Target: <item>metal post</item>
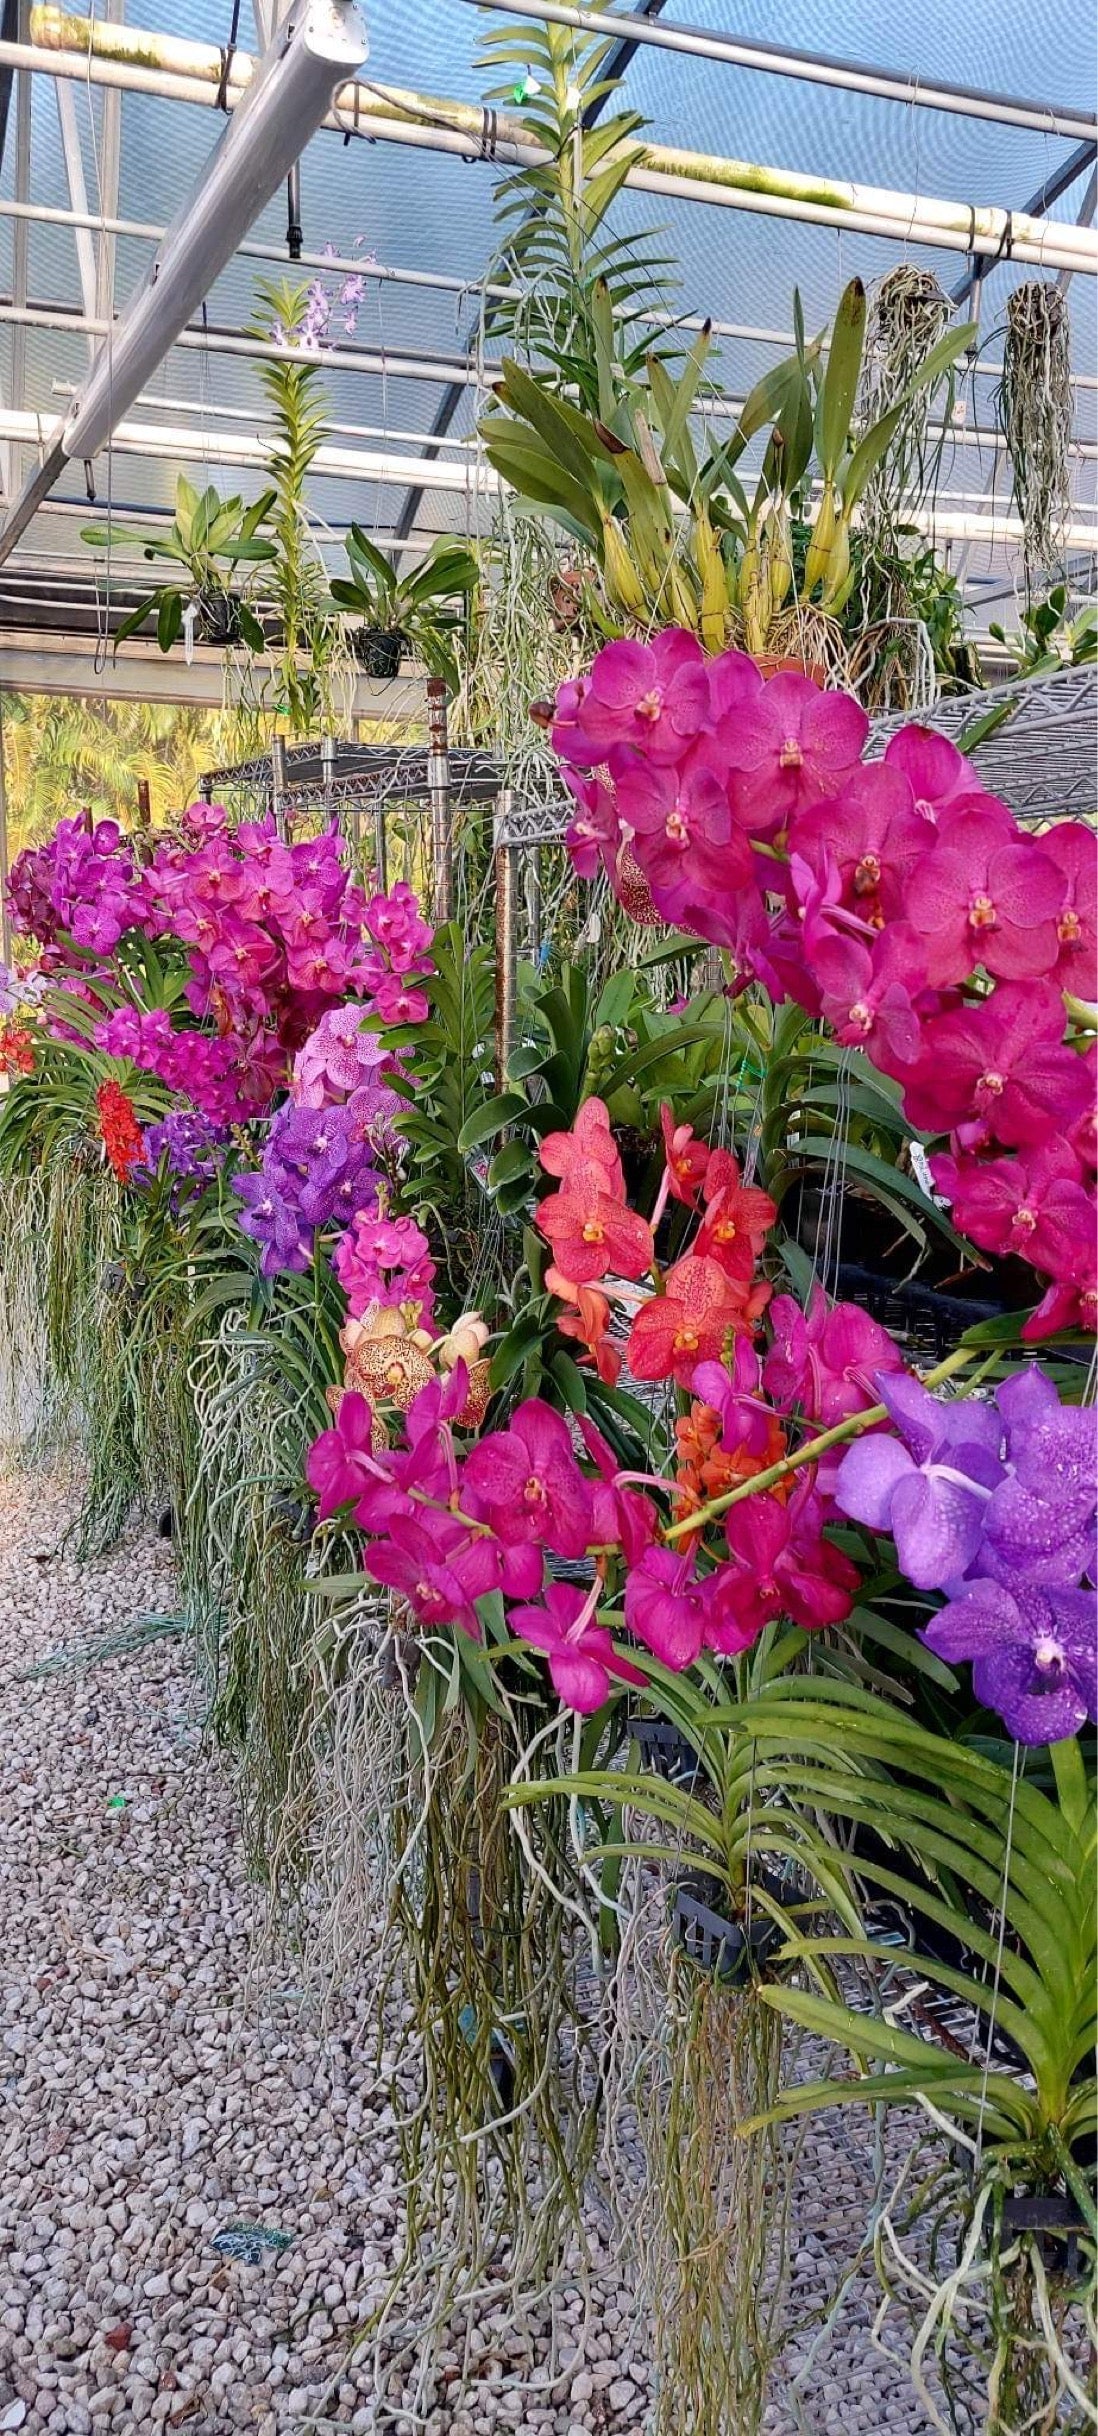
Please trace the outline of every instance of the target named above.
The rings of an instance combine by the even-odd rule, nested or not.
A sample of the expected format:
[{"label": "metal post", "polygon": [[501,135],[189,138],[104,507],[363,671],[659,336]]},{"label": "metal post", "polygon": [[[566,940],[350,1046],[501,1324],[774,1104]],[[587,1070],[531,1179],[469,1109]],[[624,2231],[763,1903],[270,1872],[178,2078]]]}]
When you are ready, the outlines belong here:
[{"label": "metal post", "polygon": [[287,782],[285,741],[279,737],[273,737],[271,748],[271,808],[274,816],[276,831],[280,839],[285,840],[287,832],[286,808],[285,803]]},{"label": "metal post", "polygon": [[4,731],[3,726],[3,691],[0,689],[0,952],[5,966],[10,966],[12,951],[12,926],[7,894],[9,867]]},{"label": "metal post", "polygon": [[324,807],[326,820],[330,826],[333,809],[336,751],[336,740],[332,735],[325,735],[321,741],[321,760]]},{"label": "metal post", "polygon": [[515,848],[508,841],[508,824],[513,802],[511,790],[504,790],[497,799],[494,853],[495,903],[495,1055],[497,1092],[505,1089],[509,1059],[514,1043],[516,997]]},{"label": "metal post", "polygon": [[434,921],[437,926],[452,919],[454,907],[450,773],[448,749],[447,692],[444,678],[432,677],[427,680],[428,736],[427,775],[431,809],[434,892]]}]

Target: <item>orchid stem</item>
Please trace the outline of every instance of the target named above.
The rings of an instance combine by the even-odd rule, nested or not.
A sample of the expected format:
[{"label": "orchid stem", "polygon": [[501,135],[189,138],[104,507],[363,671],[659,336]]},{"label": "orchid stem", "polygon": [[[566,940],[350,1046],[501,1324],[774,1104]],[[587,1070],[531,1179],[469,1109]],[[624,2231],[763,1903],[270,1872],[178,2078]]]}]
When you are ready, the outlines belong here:
[{"label": "orchid stem", "polygon": [[[889,1417],[884,1404],[876,1404],[808,1440],[791,1454],[666,1529],[663,1537],[670,1543],[686,1533],[692,1533],[721,1516],[736,1503],[778,1484],[792,1472],[835,1446],[850,1440]],[[961,1348],[925,1375],[922,1383],[928,1388],[952,1375],[976,1357],[976,1349]]]}]

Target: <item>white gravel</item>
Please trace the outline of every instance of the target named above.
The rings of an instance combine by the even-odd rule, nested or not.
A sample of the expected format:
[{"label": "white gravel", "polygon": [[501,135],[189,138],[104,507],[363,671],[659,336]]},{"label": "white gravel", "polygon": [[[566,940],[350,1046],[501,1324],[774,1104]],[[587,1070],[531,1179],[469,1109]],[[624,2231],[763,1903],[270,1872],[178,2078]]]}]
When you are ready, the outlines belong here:
[{"label": "white gravel", "polygon": [[[349,2010],[321,2035],[292,1987],[258,1992],[248,1973],[253,1917],[226,1763],[202,1743],[200,1696],[184,1641],[160,1638],[129,1654],[19,1682],[19,1673],[49,1653],[95,1641],[147,1611],[173,1608],[171,1552],[145,1528],[108,1556],[78,1567],[58,1550],[73,1498],[63,1479],[0,1481],[0,1739],[5,1797],[0,1899],[0,2427],[70,2436],[139,2436],[163,2428],[204,2436],[335,2428],[411,2430],[412,2422],[374,2413],[368,2354],[346,2366],[353,2330],[381,2300],[398,2245],[400,2211],[395,2126],[365,2028]],[[581,2343],[579,2298],[563,2312],[576,2325],[571,2360],[552,2387],[543,2344],[484,2313],[471,2391],[452,2400],[456,2362],[445,2363],[425,2436],[642,2436],[649,2376],[642,2314],[606,2257]],[[922,2436],[928,2424],[898,2367],[870,2344],[876,2291],[864,2277],[853,2286],[836,2329],[814,2363],[797,2413],[778,2398],[766,2419],[773,2436],[874,2436],[886,2428]],[[872,2179],[867,2126],[859,2116],[831,2116],[811,2130],[794,2243],[793,2323],[834,2293],[862,2228]],[[220,2253],[216,2238],[247,2225],[290,2237],[253,2266]],[[790,2368],[804,2357],[804,2335],[790,2342]]]}]

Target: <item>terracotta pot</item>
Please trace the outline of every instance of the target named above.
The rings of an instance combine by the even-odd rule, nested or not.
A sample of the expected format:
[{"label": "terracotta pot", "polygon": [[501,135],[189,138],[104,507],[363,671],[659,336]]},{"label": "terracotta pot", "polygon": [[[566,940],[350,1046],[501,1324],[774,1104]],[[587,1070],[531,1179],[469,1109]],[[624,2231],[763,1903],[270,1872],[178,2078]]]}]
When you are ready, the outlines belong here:
[{"label": "terracotta pot", "polygon": [[753,655],[762,675],[766,678],[781,673],[791,672],[806,676],[822,689],[826,682],[826,669],[822,663],[805,661],[801,657],[777,654],[762,653]]}]

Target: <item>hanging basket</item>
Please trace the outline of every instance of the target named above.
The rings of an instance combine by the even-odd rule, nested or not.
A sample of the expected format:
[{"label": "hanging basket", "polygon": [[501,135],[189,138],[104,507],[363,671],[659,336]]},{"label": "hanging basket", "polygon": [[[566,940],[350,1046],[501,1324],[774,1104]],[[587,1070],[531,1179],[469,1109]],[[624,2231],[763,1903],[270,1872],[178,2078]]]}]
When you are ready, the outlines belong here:
[{"label": "hanging basket", "polygon": [[223,648],[238,642],[241,637],[239,605],[232,595],[211,587],[198,593],[199,616],[198,623],[201,639],[212,645]]},{"label": "hanging basket", "polygon": [[1087,2229],[1084,2215],[1072,2193],[1039,2193],[1014,2191],[1005,2195],[1002,2212],[1002,2235],[1005,2244],[1015,2237],[1034,2241],[1044,2267],[1052,2275],[1074,2283],[1081,2272],[1080,2237]]},{"label": "hanging basket", "polygon": [[688,1787],[696,1783],[700,1773],[700,1763],[694,1747],[677,1728],[663,1719],[631,1714],[628,1721],[629,1734],[638,1744],[646,1764],[667,1781]]},{"label": "hanging basket", "polygon": [[379,681],[391,680],[399,676],[405,648],[405,637],[401,632],[365,627],[361,627],[352,634],[352,646],[356,660],[367,676]]},{"label": "hanging basket", "polygon": [[[729,1987],[744,1987],[761,1974],[766,1963],[782,1942],[786,1931],[766,1910],[739,1919],[714,1908],[714,1903],[725,1899],[717,1881],[702,1871],[694,1871],[677,1881],[672,1890],[672,1932],[685,1955],[698,1969]],[[768,1893],[777,1894],[777,1888],[763,1879]]]}]

